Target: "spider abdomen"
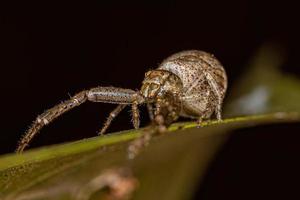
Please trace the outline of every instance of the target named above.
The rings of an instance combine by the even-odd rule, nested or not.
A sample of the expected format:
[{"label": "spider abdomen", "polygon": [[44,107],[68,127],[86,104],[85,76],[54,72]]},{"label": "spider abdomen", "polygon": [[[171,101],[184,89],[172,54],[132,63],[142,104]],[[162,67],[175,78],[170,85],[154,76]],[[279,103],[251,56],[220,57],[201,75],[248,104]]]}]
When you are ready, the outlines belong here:
[{"label": "spider abdomen", "polygon": [[178,76],[182,82],[183,88],[181,99],[182,107],[180,114],[182,116],[196,118],[194,117],[209,118],[214,111],[216,111],[218,105],[222,103],[227,87],[227,77],[224,69],[220,62],[212,55],[203,51],[194,50],[184,51],[172,55],[164,60],[157,69],[169,71]]}]

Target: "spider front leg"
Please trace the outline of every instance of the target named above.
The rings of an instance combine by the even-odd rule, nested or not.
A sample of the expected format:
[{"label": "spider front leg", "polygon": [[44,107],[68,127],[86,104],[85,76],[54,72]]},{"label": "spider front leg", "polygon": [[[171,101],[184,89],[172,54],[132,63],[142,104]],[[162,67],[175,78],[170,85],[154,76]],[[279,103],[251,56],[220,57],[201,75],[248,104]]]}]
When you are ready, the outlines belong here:
[{"label": "spider front leg", "polygon": [[150,120],[152,121],[154,118],[153,107],[151,103],[147,103],[147,108]]},{"label": "spider front leg", "polygon": [[138,107],[138,103],[136,100],[132,105],[132,117],[133,125],[135,129],[138,129],[140,124],[140,117]]},{"label": "spider front leg", "polygon": [[[98,135],[104,135],[104,134],[110,125],[113,120],[126,106],[126,104],[119,104],[109,115],[109,116],[105,122],[102,128],[99,132]],[[138,102],[134,102],[133,104],[132,102],[132,119],[133,125],[135,129],[138,129],[140,124],[139,113],[138,106]]]},{"label": "spider front leg", "polygon": [[131,104],[132,104],[132,119],[134,128],[139,128],[140,121],[139,120],[139,114],[138,105],[144,102],[145,101],[143,96],[138,92],[129,89],[125,89],[112,87],[97,87],[99,88],[94,88],[89,91],[88,94],[88,98],[90,101],[97,102],[104,102],[121,104],[116,109],[111,112],[109,117],[108,118],[99,134],[101,135],[104,134],[114,118],[123,110],[126,105]]},{"label": "spider front leg", "polygon": [[167,95],[165,96],[157,99],[155,105],[154,116],[151,125],[146,128],[145,129],[140,137],[131,142],[128,148],[128,155],[129,159],[133,159],[134,158],[138,155],[142,148],[148,145],[152,137],[157,134],[162,134],[166,132],[167,132],[167,128],[171,125],[171,123],[177,119],[180,109],[180,103],[171,95]]},{"label": "spider front leg", "polygon": [[[135,102],[139,103],[143,103],[144,99],[139,93],[129,89],[125,89],[112,87],[97,87],[89,90],[85,90],[78,93],[72,97],[68,100],[64,101],[50,109],[46,110],[45,112],[38,116],[31,126],[26,132],[20,141],[16,150],[16,152],[21,153],[26,147],[37,133],[46,125],[50,123],[61,115],[77,106],[78,106],[87,101],[108,103],[121,104],[126,105],[131,104]],[[123,106],[118,107],[122,108]]]},{"label": "spider front leg", "polygon": [[130,159],[134,159],[139,153],[143,147],[147,146],[154,135],[159,134],[165,133],[167,131],[167,127],[165,123],[164,117],[160,114],[156,115],[155,115],[151,125],[145,128],[142,135],[138,138],[131,142],[128,148],[128,158]]},{"label": "spider front leg", "polygon": [[99,131],[98,135],[104,135],[104,134],[110,125],[112,121],[126,106],[126,104],[121,104],[117,106],[109,115],[109,116],[105,122],[101,130],[102,131]]},{"label": "spider front leg", "polygon": [[56,118],[71,109],[83,103],[87,100],[86,93],[88,91],[81,91],[69,99],[57,105],[52,108],[47,110],[36,118],[36,119],[31,126],[26,132],[25,134],[20,141],[16,150],[17,153],[21,153],[26,147],[32,139],[43,127],[51,122]]}]

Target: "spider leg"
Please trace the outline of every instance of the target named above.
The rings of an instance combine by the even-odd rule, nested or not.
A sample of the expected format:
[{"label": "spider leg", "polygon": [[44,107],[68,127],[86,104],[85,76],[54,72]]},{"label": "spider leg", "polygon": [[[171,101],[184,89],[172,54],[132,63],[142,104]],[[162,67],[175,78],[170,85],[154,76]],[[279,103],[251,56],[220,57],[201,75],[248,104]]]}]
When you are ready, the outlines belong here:
[{"label": "spider leg", "polygon": [[117,106],[109,115],[102,128],[101,131],[99,131],[98,135],[103,135],[106,131],[115,117],[126,107],[126,104],[121,104]]},{"label": "spider leg", "polygon": [[139,113],[138,104],[139,103],[135,102],[132,104],[132,119],[133,125],[135,129],[138,129],[140,124],[140,117]]},{"label": "spider leg", "polygon": [[143,133],[140,137],[136,139],[131,142],[128,148],[128,158],[130,159],[134,159],[139,153],[142,149],[143,147],[147,146],[154,135],[158,134],[162,134],[166,132],[167,131],[167,127],[165,123],[164,118],[163,116],[159,114],[160,115],[156,115],[150,126],[146,127]]},{"label": "spider leg", "polygon": [[31,126],[27,131],[20,141],[16,150],[19,153],[23,151],[35,135],[46,125],[53,121],[53,120],[69,110],[83,103],[87,100],[86,93],[86,91],[81,91],[69,99],[57,105],[52,108],[47,110],[36,118],[36,119]]},{"label": "spider leg", "polygon": [[139,104],[144,103],[144,98],[140,93],[130,89],[126,89],[113,87],[97,87],[89,90],[87,93],[88,100],[94,102],[112,103],[119,104],[130,104],[137,103]]},{"label": "spider leg", "polygon": [[221,113],[222,100],[223,100],[222,98],[223,94],[218,89],[218,85],[217,83],[210,73],[211,72],[205,72],[205,76],[215,95],[217,99],[216,98],[217,103],[215,111],[216,115],[216,116],[219,121],[222,120]]},{"label": "spider leg", "polygon": [[68,100],[62,102],[54,107],[47,110],[36,118],[36,119],[31,126],[26,132],[24,136],[21,139],[15,152],[21,153],[27,147],[29,143],[33,138],[44,126],[49,124],[55,119],[66,112],[83,103],[87,101],[109,103],[121,104],[126,105],[134,103],[134,102],[140,104],[144,102],[144,97],[137,92],[133,90],[113,87],[97,87],[89,90],[85,90],[78,93],[72,97]]},{"label": "spider leg", "polygon": [[129,144],[128,149],[128,158],[130,159],[134,159],[139,153],[143,147],[147,146],[149,142],[153,136],[157,131],[156,126],[151,125],[147,127],[146,127],[142,135],[138,138],[134,140]]},{"label": "spider leg", "polygon": [[148,103],[147,102],[147,107],[149,115],[150,120],[152,121],[154,118],[153,108],[152,104]]},{"label": "spider leg", "polygon": [[217,120],[220,121],[222,120],[221,111],[222,111],[221,108],[221,104],[223,103],[219,102],[218,103],[215,111]]},{"label": "spider leg", "polygon": [[99,102],[117,103],[120,104],[132,104],[132,118],[133,124],[135,129],[139,128],[140,123],[138,105],[144,102],[144,98],[140,93],[133,90],[111,87],[98,87],[90,90],[87,95],[90,101]]},{"label": "spider leg", "polygon": [[134,158],[138,155],[142,148],[148,145],[152,137],[157,134],[162,134],[166,132],[167,132],[167,127],[174,121],[178,118],[178,114],[179,112],[177,102],[172,102],[173,98],[167,99],[169,98],[165,99],[158,98],[155,104],[154,118],[152,121],[151,125],[146,128],[143,133],[140,137],[131,142],[128,148],[128,155],[129,159],[133,159]]}]

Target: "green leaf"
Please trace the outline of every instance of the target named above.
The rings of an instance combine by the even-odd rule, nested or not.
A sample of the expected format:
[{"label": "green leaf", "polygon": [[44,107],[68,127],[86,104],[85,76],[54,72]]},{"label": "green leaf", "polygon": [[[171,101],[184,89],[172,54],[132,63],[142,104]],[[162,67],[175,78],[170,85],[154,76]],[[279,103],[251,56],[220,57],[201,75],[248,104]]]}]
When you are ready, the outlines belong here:
[{"label": "green leaf", "polygon": [[[76,142],[30,150],[21,155],[12,154],[0,157],[0,177],[1,199],[73,199],[79,189],[85,185],[95,177],[99,176],[103,170],[120,166],[131,167],[140,184],[134,195],[135,199],[188,199],[193,193],[195,184],[204,173],[214,155],[227,138],[227,134],[232,130],[244,127],[254,126],[263,123],[270,123],[299,121],[300,118],[298,113],[272,113],[274,114],[261,115],[237,118],[227,119],[221,122],[215,121],[207,122],[203,123],[201,128],[196,128],[196,123],[182,123],[176,124],[170,127],[170,132],[162,136],[157,137],[152,140],[150,145],[134,160],[128,160],[126,149],[129,141],[137,137],[141,134],[141,130],[111,134],[104,137],[96,137]],[[93,194],[85,194],[90,196]]]}]

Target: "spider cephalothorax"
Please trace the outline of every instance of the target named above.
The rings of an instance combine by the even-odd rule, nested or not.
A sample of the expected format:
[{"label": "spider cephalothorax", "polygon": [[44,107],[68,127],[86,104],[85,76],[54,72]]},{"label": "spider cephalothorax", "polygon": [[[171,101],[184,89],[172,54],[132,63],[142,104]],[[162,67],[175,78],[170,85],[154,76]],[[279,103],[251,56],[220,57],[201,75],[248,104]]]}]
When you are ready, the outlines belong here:
[{"label": "spider cephalothorax", "polygon": [[[160,127],[154,131],[162,132],[174,121],[180,116],[192,118],[198,118],[198,121],[209,117],[216,112],[217,119],[221,120],[221,106],[227,87],[227,77],[224,69],[218,60],[212,55],[202,51],[193,50],[189,51],[184,51],[174,54],[163,61],[156,70],[147,71],[140,91],[113,87],[96,87],[88,90],[84,90],[78,93],[69,99],[47,110],[36,118],[32,125],[21,140],[16,152],[22,152],[32,139],[40,130],[44,126],[48,124],[59,116],[71,109],[87,101],[108,103],[119,104],[110,114],[99,134],[104,134],[112,121],[127,105],[131,105],[132,109],[133,124],[135,128],[139,128],[139,114],[138,105],[146,104],[148,108],[151,121],[154,126]],[[140,145],[143,142],[136,142]]]},{"label": "spider cephalothorax", "polygon": [[141,94],[150,101],[156,102],[155,101],[156,98],[163,97],[165,93],[170,92],[174,94],[175,95],[179,96],[182,91],[183,86],[181,81],[178,76],[174,74],[171,72],[164,70],[150,70],[152,71],[148,71],[145,75],[145,78],[142,84],[141,90]]},{"label": "spider cephalothorax", "polygon": [[[162,115],[164,119],[164,124],[168,126],[170,124],[178,118],[181,108],[181,102],[180,97],[182,96],[182,92],[183,86],[181,81],[179,77],[171,72],[164,70],[152,70],[145,73],[145,78],[142,84],[141,91],[140,91],[144,98],[145,98],[148,105],[151,120],[155,120],[154,116]],[[163,111],[163,107],[166,107],[165,111]],[[154,106],[154,110],[153,108],[152,104]]]}]

